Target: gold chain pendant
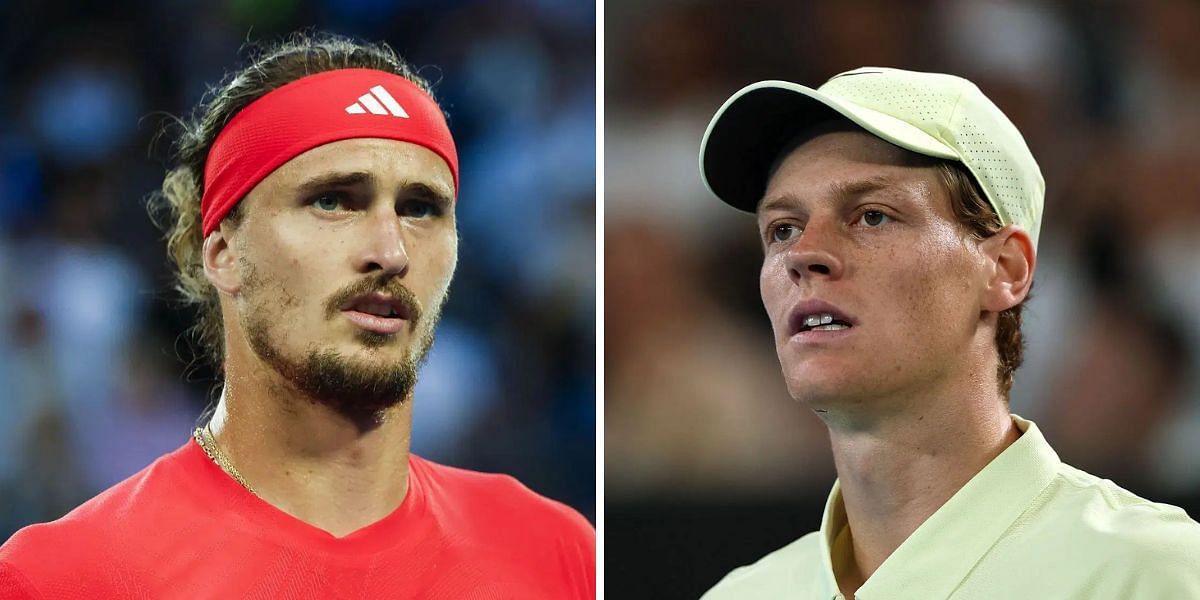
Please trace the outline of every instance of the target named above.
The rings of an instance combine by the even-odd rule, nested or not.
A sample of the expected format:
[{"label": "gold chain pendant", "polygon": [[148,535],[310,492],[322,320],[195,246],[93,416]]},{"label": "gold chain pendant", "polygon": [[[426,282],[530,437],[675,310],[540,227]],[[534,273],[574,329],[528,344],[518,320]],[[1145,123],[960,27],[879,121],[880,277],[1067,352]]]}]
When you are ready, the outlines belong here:
[{"label": "gold chain pendant", "polygon": [[253,494],[258,495],[232,464],[228,461],[220,450],[216,443],[215,438],[208,424],[203,427],[198,427],[193,431],[193,436],[209,458],[236,481]]}]

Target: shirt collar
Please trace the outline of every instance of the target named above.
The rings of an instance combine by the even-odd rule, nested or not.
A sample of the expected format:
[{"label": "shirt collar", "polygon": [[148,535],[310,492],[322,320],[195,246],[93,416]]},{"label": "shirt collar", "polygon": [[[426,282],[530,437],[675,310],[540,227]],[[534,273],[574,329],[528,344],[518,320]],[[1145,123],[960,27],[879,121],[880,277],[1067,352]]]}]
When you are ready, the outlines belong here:
[{"label": "shirt collar", "polygon": [[[947,598],[985,554],[1053,479],[1061,462],[1036,425],[1013,414],[1012,419],[1024,434],[973,477],[895,550],[855,594],[856,600],[905,597],[932,600]],[[833,567],[840,557],[834,552],[837,538],[847,524],[839,482],[835,482],[827,501],[821,526],[823,587],[830,591],[829,598],[839,593]]]},{"label": "shirt collar", "polygon": [[844,531],[847,525],[847,521],[840,489],[840,480],[835,480],[825,506],[820,531],[822,555],[821,583],[825,598],[833,598],[840,592],[835,575],[834,563],[842,564],[844,557],[834,551],[840,549],[837,544],[839,535]]}]

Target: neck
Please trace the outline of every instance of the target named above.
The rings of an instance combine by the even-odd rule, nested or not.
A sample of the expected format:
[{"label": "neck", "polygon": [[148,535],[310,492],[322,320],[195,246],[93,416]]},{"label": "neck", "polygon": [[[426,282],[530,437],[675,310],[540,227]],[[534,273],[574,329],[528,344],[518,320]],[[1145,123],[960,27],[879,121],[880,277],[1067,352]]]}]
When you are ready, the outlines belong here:
[{"label": "neck", "polygon": [[303,395],[285,383],[268,379],[276,374],[261,364],[247,376],[230,363],[224,392],[210,423],[218,447],[259,497],[281,510],[339,538],[385,517],[399,507],[408,490],[408,463],[411,434],[411,397],[381,413],[368,428]]},{"label": "neck", "polygon": [[855,420],[853,426],[845,425],[850,421],[829,417],[831,442],[852,542],[853,562],[841,573],[837,573],[839,585],[848,598],[919,526],[1020,435],[999,393],[957,389],[942,394],[890,404],[913,408],[891,413],[876,421]]}]

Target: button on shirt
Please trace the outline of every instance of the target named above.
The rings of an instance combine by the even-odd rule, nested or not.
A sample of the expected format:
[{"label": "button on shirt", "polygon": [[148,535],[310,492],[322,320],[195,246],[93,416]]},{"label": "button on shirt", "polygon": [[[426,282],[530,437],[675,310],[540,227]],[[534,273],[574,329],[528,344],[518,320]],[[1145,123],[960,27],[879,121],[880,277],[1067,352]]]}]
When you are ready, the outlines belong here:
[{"label": "button on shirt", "polygon": [[[1113,484],[1063,463],[1033,422],[1013,416],[1023,435],[975,476],[898,547],[853,595],[856,600],[1014,599],[1019,598],[1098,600],[1163,599],[1200,599],[1200,526],[1178,507],[1147,501]],[[745,567],[734,570],[703,596],[703,600],[803,599],[844,600],[834,577],[851,558],[846,517],[839,485],[835,482],[824,512],[821,528]]]}]

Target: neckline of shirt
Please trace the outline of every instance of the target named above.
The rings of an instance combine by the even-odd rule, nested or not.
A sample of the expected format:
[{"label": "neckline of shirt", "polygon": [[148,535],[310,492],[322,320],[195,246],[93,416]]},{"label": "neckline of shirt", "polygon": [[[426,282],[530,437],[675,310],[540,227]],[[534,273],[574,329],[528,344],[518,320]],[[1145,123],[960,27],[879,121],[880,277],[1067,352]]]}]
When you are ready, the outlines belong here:
[{"label": "neckline of shirt", "polygon": [[[1024,434],[972,478],[898,547],[855,593],[856,600],[873,600],[877,598],[897,598],[896,591],[902,591],[904,597],[934,600],[948,597],[966,577],[974,566],[1045,489],[1058,472],[1061,461],[1035,424],[1016,415],[1011,415],[1014,422]],[[825,584],[833,596],[839,593],[833,569],[832,546],[846,522],[839,481],[835,481],[825,507],[820,533]]]},{"label": "neckline of shirt", "polygon": [[415,530],[432,526],[428,519],[421,518],[427,513],[425,462],[414,454],[409,455],[408,489],[404,499],[398,507],[385,517],[344,536],[339,537],[290,515],[247,490],[211,460],[193,437],[180,451],[180,464],[193,496],[202,508],[210,513],[214,520],[212,526],[236,530],[238,534],[254,536],[288,547],[302,548],[307,552],[315,551],[331,555],[358,555],[375,553],[392,547],[406,537],[411,537]]}]

